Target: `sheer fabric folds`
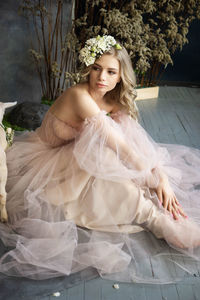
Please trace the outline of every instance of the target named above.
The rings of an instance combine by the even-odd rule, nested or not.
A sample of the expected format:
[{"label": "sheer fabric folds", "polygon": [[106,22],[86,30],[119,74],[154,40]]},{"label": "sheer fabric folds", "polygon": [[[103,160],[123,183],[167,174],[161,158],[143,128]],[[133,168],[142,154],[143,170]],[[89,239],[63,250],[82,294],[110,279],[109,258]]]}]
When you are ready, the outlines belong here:
[{"label": "sheer fabric folds", "polygon": [[[9,225],[0,224],[1,239],[10,250],[3,255],[0,262],[0,272],[14,276],[23,276],[35,279],[43,279],[71,274],[89,267],[95,267],[102,277],[129,282],[169,283],[188,275],[196,273],[199,267],[200,251],[200,151],[186,146],[156,144],[139,124],[121,112],[109,117],[102,111],[97,116],[87,118],[80,128],[73,128],[60,120],[48,112],[41,127],[34,132],[26,133],[16,138],[14,143],[7,154],[9,176],[7,186],[8,197],[7,208],[9,215]],[[154,189],[158,186],[160,169],[166,173],[178,199],[189,218],[187,219],[181,217],[176,221],[160,205]]]}]

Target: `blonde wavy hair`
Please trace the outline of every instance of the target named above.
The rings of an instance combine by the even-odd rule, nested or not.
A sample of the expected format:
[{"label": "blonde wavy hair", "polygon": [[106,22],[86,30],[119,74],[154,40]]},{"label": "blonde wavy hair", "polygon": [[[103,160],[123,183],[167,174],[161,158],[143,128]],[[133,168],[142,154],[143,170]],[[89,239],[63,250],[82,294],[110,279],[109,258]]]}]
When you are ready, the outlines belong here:
[{"label": "blonde wavy hair", "polygon": [[[120,104],[121,108],[127,112],[131,117],[137,120],[138,118],[138,110],[136,105],[135,100],[137,93],[135,89],[136,83],[136,78],[129,55],[125,48],[121,45],[122,49],[118,50],[113,47],[110,51],[104,53],[104,54],[113,55],[119,60],[120,64],[120,73],[121,79],[119,83],[115,87],[115,88],[107,93],[106,96],[107,101],[111,102],[116,102]],[[91,66],[91,65],[81,70],[81,82],[88,82]]]}]

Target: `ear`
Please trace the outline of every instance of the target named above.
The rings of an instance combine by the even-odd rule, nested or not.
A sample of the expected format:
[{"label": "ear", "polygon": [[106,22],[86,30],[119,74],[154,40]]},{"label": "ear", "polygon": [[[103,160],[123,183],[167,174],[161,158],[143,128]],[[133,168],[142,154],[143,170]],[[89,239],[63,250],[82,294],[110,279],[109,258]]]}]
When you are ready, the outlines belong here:
[{"label": "ear", "polygon": [[11,102],[3,103],[4,110],[5,109],[9,107],[11,107],[17,104],[17,101],[13,102]]}]

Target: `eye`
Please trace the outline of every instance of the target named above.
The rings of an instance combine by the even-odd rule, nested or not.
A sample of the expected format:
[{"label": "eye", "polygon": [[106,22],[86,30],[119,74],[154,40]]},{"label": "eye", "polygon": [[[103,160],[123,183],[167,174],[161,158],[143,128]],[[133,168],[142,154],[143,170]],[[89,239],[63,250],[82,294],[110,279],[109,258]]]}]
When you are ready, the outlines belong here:
[{"label": "eye", "polygon": [[108,71],[109,74],[112,75],[116,74],[116,72],[112,71]]},{"label": "eye", "polygon": [[100,68],[96,66],[93,66],[92,69],[96,71],[100,70]]}]

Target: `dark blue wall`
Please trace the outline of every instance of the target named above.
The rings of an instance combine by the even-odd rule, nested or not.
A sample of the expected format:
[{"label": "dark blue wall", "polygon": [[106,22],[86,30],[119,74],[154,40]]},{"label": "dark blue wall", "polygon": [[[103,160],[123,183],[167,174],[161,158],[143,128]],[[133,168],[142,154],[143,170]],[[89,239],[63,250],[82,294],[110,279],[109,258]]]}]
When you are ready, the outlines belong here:
[{"label": "dark blue wall", "polygon": [[18,8],[20,1],[18,0],[8,0],[4,1],[0,1],[0,72],[1,76],[0,83],[0,101],[12,101],[17,100],[18,102],[29,101],[40,101],[41,95],[41,91],[39,81],[35,72],[35,69],[30,58],[28,51],[30,45],[29,34],[26,22],[24,18],[18,15]]},{"label": "dark blue wall", "polygon": [[200,20],[194,20],[189,28],[189,32],[187,37],[190,42],[184,46],[182,52],[178,51],[174,53],[173,57],[172,57],[174,64],[173,66],[169,65],[166,69],[162,77],[162,81],[174,84],[177,83],[185,85],[196,84],[200,84]]},{"label": "dark blue wall", "polygon": [[[30,44],[30,32],[27,25],[26,19],[18,14],[18,9],[21,2],[20,0],[0,0],[0,72],[1,75],[0,80],[0,101],[18,101],[18,103],[26,101],[40,102],[42,94],[41,89],[40,82],[37,75],[34,64],[29,54]],[[67,23],[71,10],[71,4],[66,4],[65,9],[65,20]]]}]

